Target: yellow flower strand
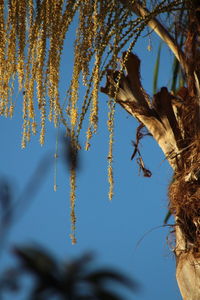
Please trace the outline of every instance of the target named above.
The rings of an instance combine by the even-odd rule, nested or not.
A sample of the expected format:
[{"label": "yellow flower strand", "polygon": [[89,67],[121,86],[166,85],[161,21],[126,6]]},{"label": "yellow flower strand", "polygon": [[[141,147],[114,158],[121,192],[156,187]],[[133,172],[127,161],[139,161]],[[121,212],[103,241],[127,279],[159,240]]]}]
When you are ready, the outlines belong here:
[{"label": "yellow flower strand", "polygon": [[18,76],[19,89],[21,90],[23,86],[24,72],[24,63],[25,59],[24,54],[24,50],[26,42],[26,19],[27,1],[25,0],[21,0],[17,3],[18,7],[18,19],[17,30],[19,42],[19,48],[18,52],[19,52],[18,56],[18,60],[16,68],[17,68]]},{"label": "yellow flower strand", "polygon": [[109,108],[110,110],[108,114],[108,118],[107,125],[109,133],[109,142],[108,161],[108,174],[109,190],[108,194],[109,200],[112,200],[114,193],[114,186],[113,167],[113,151],[114,133],[114,120],[115,108],[115,104],[110,98],[109,104]]},{"label": "yellow flower strand", "polygon": [[76,228],[76,220],[75,209],[75,205],[76,193],[75,195],[76,187],[76,173],[74,169],[71,169],[70,174],[70,186],[71,188],[70,193],[70,197],[71,213],[70,212],[71,218],[71,232],[70,236],[72,241],[72,244],[75,244],[76,242],[75,232]]}]

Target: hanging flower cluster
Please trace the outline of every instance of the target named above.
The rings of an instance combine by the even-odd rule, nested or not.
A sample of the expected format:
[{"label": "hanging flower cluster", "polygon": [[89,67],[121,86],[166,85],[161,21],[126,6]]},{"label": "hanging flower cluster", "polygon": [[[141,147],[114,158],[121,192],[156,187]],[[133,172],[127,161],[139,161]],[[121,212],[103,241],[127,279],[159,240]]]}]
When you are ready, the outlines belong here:
[{"label": "hanging flower cluster", "polygon": [[[151,17],[179,6],[182,1],[162,1],[154,7],[149,16],[145,17],[133,17],[129,6],[134,5],[134,1],[127,1],[129,5],[125,7],[122,0],[113,0],[109,1],[103,0],[41,0],[37,1],[31,0],[12,0],[6,1],[0,0],[0,115],[12,118],[16,104],[13,94],[18,81],[18,88],[22,95],[23,113],[22,148],[30,141],[31,135],[40,134],[40,145],[44,144],[47,119],[53,122],[56,128],[63,123],[75,148],[77,144],[77,139],[87,112],[90,111],[88,120],[89,124],[86,133],[86,150],[90,148],[91,138],[98,129],[98,110],[99,105],[98,101],[99,85],[108,67],[117,68],[117,57],[128,43],[128,53],[131,51],[136,41],[147,24]],[[59,94],[59,79],[60,61],[67,33],[72,22],[77,25],[74,47],[74,63],[71,82],[69,86],[68,97],[65,107],[61,106]],[[114,103],[109,101],[108,128],[109,132],[108,177],[110,185],[109,198],[113,197],[113,172],[112,168],[113,156],[114,111],[115,107]],[[72,231],[75,232],[75,199],[76,177],[75,170],[71,167],[71,205]],[[86,92],[83,101],[79,96],[79,88],[81,83],[85,86]],[[73,234],[72,239],[76,240]]]}]

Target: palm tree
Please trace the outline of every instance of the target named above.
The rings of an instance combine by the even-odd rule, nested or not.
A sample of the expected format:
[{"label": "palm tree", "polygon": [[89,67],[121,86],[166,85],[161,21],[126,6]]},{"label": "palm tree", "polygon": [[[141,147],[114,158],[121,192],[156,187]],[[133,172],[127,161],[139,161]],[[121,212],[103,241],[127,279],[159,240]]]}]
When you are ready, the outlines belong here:
[{"label": "palm tree", "polygon": [[[44,143],[46,116],[57,126],[64,125],[71,141],[73,152],[79,151],[78,138],[86,113],[90,107],[89,126],[86,134],[87,138],[86,149],[90,147],[92,135],[96,133],[98,126],[98,93],[102,78],[107,74],[107,81],[106,86],[100,90],[109,95],[113,100],[108,100],[109,110],[108,128],[110,132],[108,162],[108,177],[110,185],[109,197],[112,198],[113,192],[112,157],[114,113],[115,105],[118,104],[141,123],[138,132],[138,136],[142,127],[146,127],[147,131],[157,141],[174,172],[173,180],[169,188],[169,208],[175,219],[174,229],[176,237],[176,245],[174,251],[177,262],[176,273],[179,286],[183,299],[200,300],[200,291],[199,287],[200,275],[199,261],[200,253],[200,206],[199,202],[200,192],[199,184],[200,180],[199,161],[199,128],[200,66],[199,62],[200,54],[199,45],[200,23],[200,5],[198,0],[148,1],[115,0],[111,1],[101,0],[73,1],[52,0],[34,1],[19,0],[9,2],[8,8],[1,0],[0,5],[0,70],[1,76],[0,97],[0,111],[2,115],[8,116],[13,114],[14,106],[12,99],[12,81],[17,76],[20,89],[24,88],[23,95],[23,129],[22,148],[30,140],[31,132],[36,135],[36,104],[34,100],[34,84],[37,90],[37,105],[40,112],[40,144]],[[140,60],[132,51],[134,46],[144,29],[148,26],[168,45],[174,55],[174,69],[172,73],[173,82],[171,92],[165,86],[151,98],[145,93],[140,78]],[[74,65],[72,78],[68,93],[68,102],[63,111],[60,103],[58,90],[60,59],[66,34],[73,19],[77,14],[79,19],[77,26],[74,54]],[[72,164],[70,177],[71,193],[72,238],[75,243],[74,235],[76,218],[74,209],[76,180],[75,168]],[[85,99],[80,103],[78,92],[81,77],[86,89]],[[138,163],[146,176],[150,175],[149,171],[145,169],[141,156]],[[120,60],[122,67],[116,69]],[[77,108],[81,106],[81,114]],[[177,83],[180,76],[180,84]]]},{"label": "palm tree", "polygon": [[93,255],[89,254],[89,253],[68,262],[59,262],[45,251],[38,246],[26,246],[22,247],[14,248],[14,252],[20,262],[20,266],[9,269],[2,275],[0,282],[0,288],[1,292],[11,291],[19,293],[22,289],[20,281],[23,275],[30,275],[34,281],[31,292],[29,290],[29,299],[36,300],[55,299],[78,300],[88,299],[95,300],[118,300],[122,299],[118,291],[115,292],[114,286],[123,286],[133,291],[137,290],[138,286],[134,281],[114,270],[108,268],[94,269],[93,264]]},{"label": "palm tree", "polygon": [[[199,259],[200,255],[200,200],[200,175],[199,168],[200,156],[199,137],[200,139],[199,125],[200,109],[199,111],[200,89],[199,83],[200,77],[200,67],[198,63],[199,57],[199,43],[198,39],[200,31],[200,4],[196,1],[183,1],[183,9],[181,12],[185,18],[182,25],[180,22],[179,26],[184,26],[184,30],[182,38],[183,42],[181,46],[176,42],[166,29],[153,17],[148,24],[162,38],[172,51],[181,66],[184,78],[185,85],[180,87],[175,91],[170,91],[165,87],[155,94],[152,101],[148,97],[143,88],[140,79],[140,61],[138,57],[132,53],[126,52],[123,55],[123,61],[127,74],[126,76],[123,72],[107,70],[107,85],[100,90],[112,97],[130,114],[138,120],[141,124],[145,126],[160,146],[174,171],[173,180],[169,188],[169,208],[175,219],[176,246],[174,250],[177,262],[176,273],[178,283],[183,299],[200,299],[200,290],[198,286],[200,278],[200,263]],[[144,17],[149,15],[148,11],[140,4],[134,4],[128,8],[139,15]],[[121,1],[124,5],[128,5],[128,1]],[[119,78],[118,82],[115,78]]]}]

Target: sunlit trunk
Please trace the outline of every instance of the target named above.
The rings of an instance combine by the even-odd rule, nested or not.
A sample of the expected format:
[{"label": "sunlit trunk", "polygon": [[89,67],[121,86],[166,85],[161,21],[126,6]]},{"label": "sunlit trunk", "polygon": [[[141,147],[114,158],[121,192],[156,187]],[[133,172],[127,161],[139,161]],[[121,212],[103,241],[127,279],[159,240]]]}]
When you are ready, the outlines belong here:
[{"label": "sunlit trunk", "polygon": [[195,257],[195,253],[194,253],[190,250],[186,248],[185,240],[181,231],[179,227],[177,225],[176,230],[176,248],[175,252],[176,256],[176,275],[177,281],[183,300],[196,300],[200,299],[200,260],[199,256]]}]

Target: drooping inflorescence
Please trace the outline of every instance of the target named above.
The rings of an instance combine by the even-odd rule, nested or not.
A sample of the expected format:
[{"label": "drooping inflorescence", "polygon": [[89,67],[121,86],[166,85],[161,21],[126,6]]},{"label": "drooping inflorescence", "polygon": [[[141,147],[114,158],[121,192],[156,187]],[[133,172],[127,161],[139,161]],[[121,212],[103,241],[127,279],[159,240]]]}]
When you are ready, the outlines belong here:
[{"label": "drooping inflorescence", "polygon": [[[0,115],[7,117],[12,117],[17,104],[13,97],[17,84],[21,97],[23,114],[22,147],[23,149],[30,140],[32,134],[40,133],[40,145],[44,144],[47,119],[57,127],[63,124],[75,148],[84,118],[88,115],[88,128],[86,132],[86,142],[85,149],[89,149],[92,136],[98,131],[99,91],[99,86],[108,68],[116,68],[119,55],[127,44],[130,51],[147,24],[151,17],[179,6],[182,1],[162,1],[156,5],[149,16],[143,17],[133,16],[129,6],[134,5],[134,1],[127,0],[128,5],[123,5],[124,1],[118,0],[107,1],[103,0],[56,0],[43,0],[39,1],[31,0],[12,0],[6,1],[0,0]],[[72,23],[76,26],[76,34],[74,38],[74,61],[71,81],[69,85],[67,103],[61,106],[59,91],[60,72],[60,61],[69,28]],[[113,174],[112,165],[113,141],[114,111],[115,107],[114,102],[109,102],[108,125],[109,134],[108,177],[110,185],[109,197],[111,200],[113,193]],[[71,178],[70,182],[71,188],[71,204],[72,230],[75,231],[75,198],[76,176],[75,170],[71,168]],[[79,88],[82,84],[86,89],[84,100],[79,97]]]}]

